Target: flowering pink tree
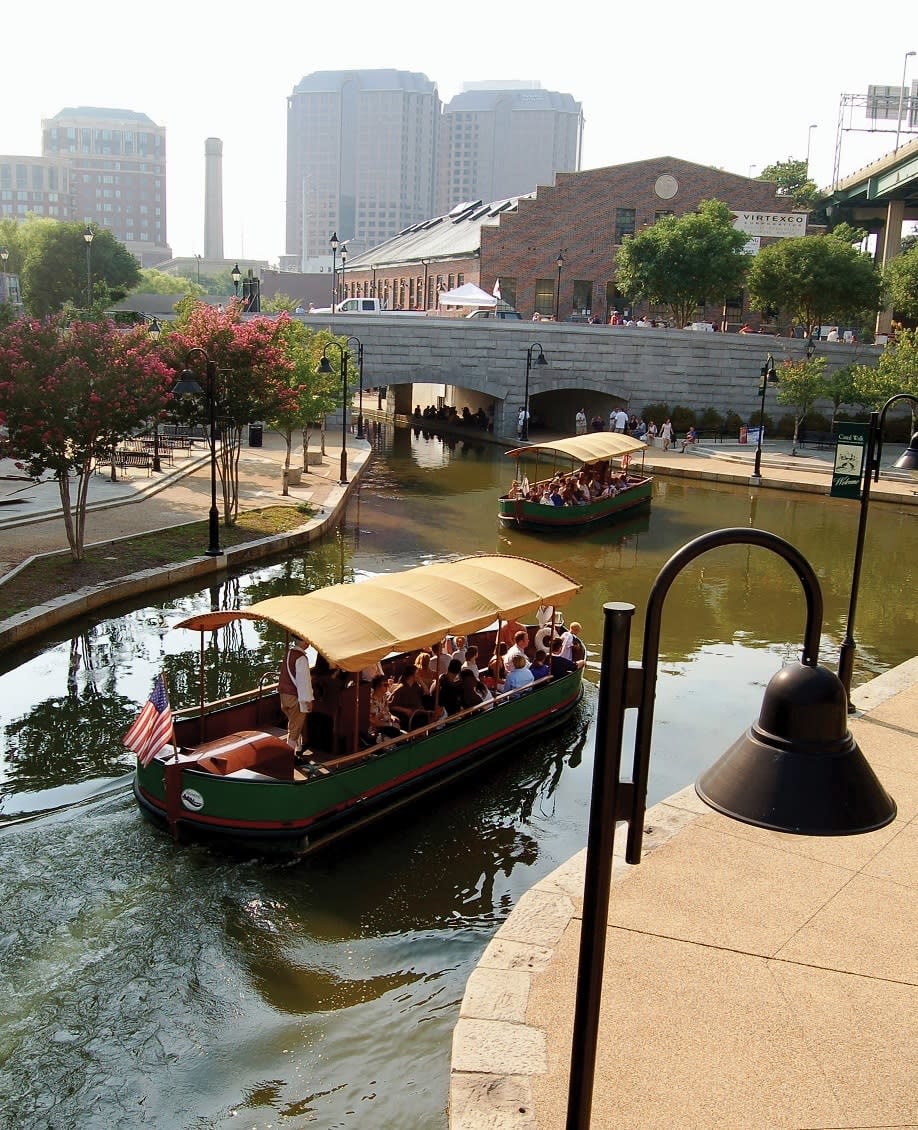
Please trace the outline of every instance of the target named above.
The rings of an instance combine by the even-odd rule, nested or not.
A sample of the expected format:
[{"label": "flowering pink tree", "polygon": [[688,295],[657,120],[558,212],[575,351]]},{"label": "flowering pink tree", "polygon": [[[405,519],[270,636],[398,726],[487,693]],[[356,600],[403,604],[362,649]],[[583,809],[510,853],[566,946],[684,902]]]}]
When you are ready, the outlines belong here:
[{"label": "flowering pink tree", "polygon": [[163,345],[177,373],[189,367],[196,373],[198,382],[206,395],[206,366],[199,353],[190,355],[192,349],[201,349],[216,368],[215,406],[221,437],[218,466],[222,486],[224,519],[228,526],[236,523],[239,506],[239,485],[238,468],[244,428],[250,423],[273,418],[296,398],[284,378],[292,366],[287,357],[283,328],[289,320],[285,314],[276,319],[264,317],[241,321],[241,306],[233,302],[224,310],[195,302],[165,338]]},{"label": "flowering pink tree", "polygon": [[58,483],[67,537],[74,562],[83,559],[88,484],[95,464],[109,458],[117,444],[141,428],[150,418],[159,414],[171,397],[172,371],[160,360],[155,343],[141,326],[126,333],[107,321],[66,323],[60,316],[39,321],[19,319],[0,333],[0,453],[16,459],[31,477],[38,478],[50,471]]}]

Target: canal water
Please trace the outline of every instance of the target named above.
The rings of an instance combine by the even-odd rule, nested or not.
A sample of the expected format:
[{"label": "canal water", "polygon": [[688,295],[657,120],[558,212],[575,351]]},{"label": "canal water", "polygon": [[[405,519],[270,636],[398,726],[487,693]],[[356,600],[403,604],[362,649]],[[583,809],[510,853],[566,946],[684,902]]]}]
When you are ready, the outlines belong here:
[{"label": "canal water", "polygon": [[[823,660],[834,667],[844,629],[857,513],[856,503],[659,477],[651,515],[577,539],[555,540],[497,529],[494,499],[513,469],[494,447],[385,429],[340,531],[296,557],[258,567],[205,591],[179,590],[144,606],[123,607],[8,660],[0,678],[0,1117],[3,1128],[274,1127],[444,1128],[451,1035],[466,980],[494,932],[526,889],[585,844],[603,602],[613,600],[636,604],[631,658],[639,658],[643,608],[653,577],[674,550],[701,532],[725,526],[759,526],[784,535],[811,560],[825,591]],[[175,706],[196,700],[198,637],[169,626],[189,613],[478,551],[511,553],[547,561],[575,577],[584,588],[565,613],[581,622],[590,657],[586,699],[571,726],[536,748],[514,752],[486,772],[302,864],[226,859],[199,847],[178,847],[140,817],[129,792],[129,762],[119,741],[162,668]],[[753,547],[729,547],[700,558],[675,582],[664,607],[650,802],[686,785],[754,719],[769,676],[799,654],[805,611],[799,584],[784,561]],[[856,682],[911,657],[915,635],[916,514],[910,508],[872,506],[858,616]],[[243,689],[251,677],[251,651],[258,670],[277,663],[277,642],[237,628],[214,637],[208,659],[220,661],[208,693]]]}]

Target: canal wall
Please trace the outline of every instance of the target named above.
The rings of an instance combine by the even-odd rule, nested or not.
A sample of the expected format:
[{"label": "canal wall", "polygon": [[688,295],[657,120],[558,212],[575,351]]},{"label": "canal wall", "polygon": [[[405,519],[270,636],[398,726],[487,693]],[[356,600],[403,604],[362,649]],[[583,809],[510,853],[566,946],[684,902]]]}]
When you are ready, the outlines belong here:
[{"label": "canal wall", "polygon": [[[733,411],[746,421],[760,409],[759,376],[770,352],[780,375],[781,362],[805,358],[805,340],[758,335],[704,333],[682,330],[465,319],[338,315],[330,322],[333,333],[356,336],[364,348],[363,388],[386,386],[388,413],[411,415],[411,385],[449,385],[458,391],[453,399],[460,411],[467,402],[473,412],[477,399],[462,396],[463,390],[494,400],[494,431],[505,436],[514,433],[516,414],[525,396],[527,353],[534,344],[540,346],[549,364],[529,366],[529,390],[532,413],[571,424],[577,408],[606,415],[613,404],[641,414],[646,404],[662,402],[701,411],[712,408],[723,414]],[[854,362],[873,365],[882,347],[818,342],[815,355],[826,358],[828,373]],[[776,406],[773,391],[769,390],[765,410],[774,417],[791,409]],[[303,319],[316,327],[329,325],[328,317]],[[831,412],[830,402],[817,403],[816,410]]]}]

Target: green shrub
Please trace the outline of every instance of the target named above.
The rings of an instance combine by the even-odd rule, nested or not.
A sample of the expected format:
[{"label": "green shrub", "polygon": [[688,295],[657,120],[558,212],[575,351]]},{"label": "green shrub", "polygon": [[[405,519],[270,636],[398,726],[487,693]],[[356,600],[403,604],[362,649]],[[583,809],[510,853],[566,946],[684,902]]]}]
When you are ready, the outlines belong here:
[{"label": "green shrub", "polygon": [[777,425],[777,434],[785,438],[791,438],[794,433],[794,418],[793,414],[783,414],[779,419]]},{"label": "green shrub", "polygon": [[659,427],[670,415],[670,410],[668,404],[664,402],[647,404],[643,409],[642,418],[648,423],[652,420],[656,422]]},{"label": "green shrub", "polygon": [[681,435],[687,431],[689,427],[696,426],[696,414],[694,410],[680,405],[675,405],[672,411],[671,416],[674,432]]},{"label": "green shrub", "polygon": [[739,434],[739,430],[743,423],[743,421],[739,414],[732,410],[729,410],[724,418],[723,428],[726,433],[731,434],[737,438]]},{"label": "green shrub", "polygon": [[702,431],[719,433],[724,427],[724,417],[718,410],[711,408],[706,408],[701,416],[698,426]]}]

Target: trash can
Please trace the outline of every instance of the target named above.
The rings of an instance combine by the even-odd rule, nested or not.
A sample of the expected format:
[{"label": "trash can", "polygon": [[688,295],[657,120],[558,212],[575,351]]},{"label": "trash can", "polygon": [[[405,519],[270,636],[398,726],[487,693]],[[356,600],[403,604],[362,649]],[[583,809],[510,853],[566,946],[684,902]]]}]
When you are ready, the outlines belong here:
[{"label": "trash can", "polygon": [[263,425],[260,423],[250,423],[248,433],[248,443],[250,447],[257,447],[259,448],[263,446]]}]

